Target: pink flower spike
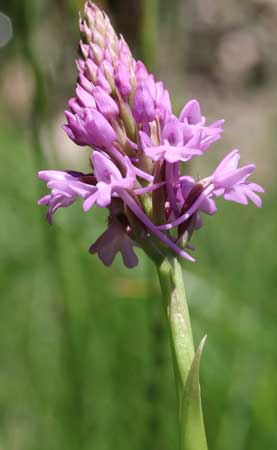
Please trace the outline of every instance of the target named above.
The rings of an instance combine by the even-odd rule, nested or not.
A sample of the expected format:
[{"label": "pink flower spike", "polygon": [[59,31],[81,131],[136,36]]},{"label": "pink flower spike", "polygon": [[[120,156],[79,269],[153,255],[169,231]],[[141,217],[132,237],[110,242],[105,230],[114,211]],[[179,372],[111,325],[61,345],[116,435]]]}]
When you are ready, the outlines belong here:
[{"label": "pink flower spike", "polygon": [[[77,64],[78,75],[75,96],[69,100],[64,129],[71,140],[80,146],[92,147],[91,157],[88,161],[89,175],[80,172],[44,171],[38,173],[50,191],[37,202],[48,207],[47,218],[51,224],[55,211],[62,207],[67,207],[80,197],[84,211],[90,211],[93,206],[108,209],[109,218],[108,227],[91,247],[91,253],[97,253],[102,262],[109,266],[113,261],[117,253],[121,254],[126,267],[134,267],[138,261],[133,249],[134,245],[140,246],[157,263],[174,253],[190,261],[195,261],[184,249],[191,248],[190,241],[194,232],[201,227],[203,214],[212,215],[217,211],[216,199],[221,196],[226,200],[246,205],[251,201],[258,207],[262,206],[261,194],[265,191],[257,184],[248,181],[255,169],[254,163],[239,167],[240,154],[238,150],[233,150],[218,165],[211,176],[198,181],[187,175],[187,163],[193,158],[204,155],[214,142],[221,138],[224,120],[218,120],[209,125],[202,114],[199,102],[195,99],[188,101],[177,118],[172,112],[170,97],[162,81],[157,81],[141,61],[136,61],[123,37],[115,32],[107,15],[90,0],[86,0],[80,23],[81,39]],[[174,232],[167,232],[175,227]]]}]

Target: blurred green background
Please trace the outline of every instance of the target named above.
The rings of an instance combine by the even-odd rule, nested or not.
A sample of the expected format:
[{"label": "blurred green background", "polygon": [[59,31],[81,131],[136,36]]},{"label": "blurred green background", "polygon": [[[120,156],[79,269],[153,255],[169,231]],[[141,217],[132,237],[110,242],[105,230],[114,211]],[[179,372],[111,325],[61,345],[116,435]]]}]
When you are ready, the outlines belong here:
[{"label": "blurred green background", "polygon": [[[1,68],[0,77],[0,189],[0,246],[0,450],[168,450],[177,448],[177,434],[175,392],[168,342],[155,269],[140,252],[140,265],[134,270],[125,270],[119,258],[109,270],[86,250],[103,228],[106,217],[96,210],[87,215],[81,213],[80,203],[58,212],[52,228],[45,221],[45,210],[36,206],[37,199],[47,191],[36,177],[37,170],[44,168],[79,168],[87,162],[88,152],[71,144],[61,129],[66,101],[73,94],[76,75],[74,63],[79,36],[77,13],[84,2],[71,0],[1,0],[0,11],[10,17],[13,25],[13,37],[7,45],[0,48]],[[127,0],[111,0],[100,3],[109,13],[118,32],[123,33],[137,57],[141,57],[169,87],[177,111],[190,98],[197,97],[209,121],[223,117],[227,119],[223,138],[200,164],[191,166],[191,172],[205,177],[224,154],[236,147],[241,149],[243,161],[257,163],[256,180],[266,188],[263,210],[221,202],[217,216],[205,218],[205,225],[193,238],[197,253],[197,264],[183,263],[196,344],[204,334],[208,335],[201,372],[203,401],[210,450],[269,450],[277,448],[277,369],[276,365],[277,271],[276,243],[277,223],[276,153],[277,121],[276,97],[277,77],[277,5],[275,0]],[[0,46],[5,28],[2,16],[0,23]]]}]

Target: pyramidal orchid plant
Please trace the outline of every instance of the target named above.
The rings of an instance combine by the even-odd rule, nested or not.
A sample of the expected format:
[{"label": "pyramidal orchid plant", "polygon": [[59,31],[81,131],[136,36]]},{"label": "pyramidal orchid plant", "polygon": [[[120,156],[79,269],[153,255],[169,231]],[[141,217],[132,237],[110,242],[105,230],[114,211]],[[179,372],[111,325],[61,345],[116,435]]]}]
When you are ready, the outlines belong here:
[{"label": "pyramidal orchid plant", "polygon": [[84,15],[80,20],[81,39],[77,61],[78,79],[74,98],[70,99],[65,114],[67,122],[64,129],[70,139],[80,146],[89,146],[92,150],[87,172],[46,170],[39,172],[39,178],[45,181],[50,192],[37,203],[48,206],[47,219],[51,225],[55,211],[60,208],[69,206],[81,197],[83,212],[92,213],[94,208],[107,208],[107,228],[90,247],[90,254],[96,254],[106,266],[110,266],[119,252],[126,267],[133,268],[139,263],[135,248],[140,246],[157,266],[168,324],[177,391],[180,435],[180,449],[185,450],[207,450],[207,445],[202,412],[199,381],[199,366],[204,339],[195,353],[180,260],[194,262],[190,241],[195,231],[201,227],[203,214],[214,215],[217,210],[217,198],[222,197],[228,201],[246,205],[251,201],[259,208],[262,204],[259,194],[263,192],[263,187],[248,180],[256,168],[254,164],[239,167],[240,154],[238,150],[231,150],[210,176],[197,180],[186,174],[186,163],[205,154],[214,142],[220,139],[223,129],[223,119],[208,125],[197,100],[189,100],[177,117],[173,112],[169,94],[162,81],[157,81],[141,61],[136,61],[123,37],[116,34],[106,14],[89,1],[85,4]]}]

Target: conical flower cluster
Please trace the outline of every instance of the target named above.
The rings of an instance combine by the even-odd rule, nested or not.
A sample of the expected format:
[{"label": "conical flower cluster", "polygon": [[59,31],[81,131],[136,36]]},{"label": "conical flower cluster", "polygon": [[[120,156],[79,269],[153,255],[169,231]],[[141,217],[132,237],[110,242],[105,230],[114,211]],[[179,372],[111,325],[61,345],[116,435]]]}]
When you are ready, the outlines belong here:
[{"label": "conical flower cluster", "polygon": [[210,177],[195,181],[191,176],[182,175],[181,166],[196,156],[202,156],[216,140],[221,138],[223,119],[208,126],[196,100],[189,101],[177,117],[173,114],[169,95],[162,82],[156,80],[147,70],[143,63],[134,59],[123,37],[117,36],[106,14],[90,1],[85,4],[84,17],[80,19],[81,40],[79,56],[77,60],[78,78],[75,97],[69,100],[69,110],[65,112],[67,123],[64,128],[69,137],[78,145],[92,147],[90,172],[85,174],[80,172],[47,170],[39,172],[39,177],[47,182],[50,193],[38,202],[48,206],[48,221],[52,223],[52,216],[57,209],[72,204],[78,197],[82,198],[84,211],[88,211],[94,206],[108,209],[108,228],[90,248],[91,253],[97,253],[105,265],[110,265],[117,253],[121,252],[125,265],[133,268],[138,262],[133,246],[141,247],[156,261],[173,252],[188,260],[195,261],[187,251],[190,247],[189,242],[194,231],[202,226],[201,217],[203,213],[210,215],[216,213],[216,199],[221,196],[230,201],[247,205],[249,198],[257,206],[261,207],[261,198],[256,194],[264,191],[260,186],[247,180],[255,169],[253,164],[238,168],[240,156],[238,150],[234,150],[225,157]]}]

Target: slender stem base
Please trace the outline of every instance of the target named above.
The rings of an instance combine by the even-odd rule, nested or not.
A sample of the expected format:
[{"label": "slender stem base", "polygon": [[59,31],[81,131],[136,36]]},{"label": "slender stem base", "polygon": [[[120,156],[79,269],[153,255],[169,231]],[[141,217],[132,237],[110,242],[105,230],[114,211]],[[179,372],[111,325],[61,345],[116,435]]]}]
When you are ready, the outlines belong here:
[{"label": "slender stem base", "polygon": [[[178,404],[180,436],[180,446],[181,450],[205,450],[207,449],[201,404],[199,383],[197,374],[197,394],[199,394],[200,416],[200,423],[198,418],[194,421],[193,417],[188,417],[184,402],[188,386],[192,383],[187,379],[194,377],[193,368],[198,357],[195,353],[191,326],[188,307],[184,285],[182,269],[178,259],[173,257],[168,257],[161,262],[157,267],[163,298],[163,304],[167,319],[169,332],[176,386]],[[186,443],[192,439],[183,438],[186,431],[186,427],[183,421],[190,422],[190,430],[193,428],[196,432],[194,442],[191,446]],[[205,445],[198,446],[197,432],[199,429],[199,435],[204,436],[201,440]]]}]

